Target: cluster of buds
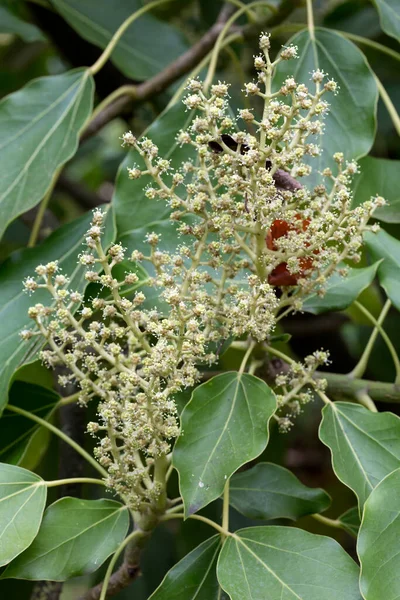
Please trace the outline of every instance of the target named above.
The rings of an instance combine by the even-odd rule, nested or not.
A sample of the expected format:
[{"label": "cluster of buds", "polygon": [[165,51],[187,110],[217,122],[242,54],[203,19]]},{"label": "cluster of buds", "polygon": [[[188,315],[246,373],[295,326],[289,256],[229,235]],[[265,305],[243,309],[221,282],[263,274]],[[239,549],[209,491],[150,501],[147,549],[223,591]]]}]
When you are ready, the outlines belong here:
[{"label": "cluster of buds", "polygon": [[[308,137],[323,133],[323,117],[329,108],[323,94],[336,91],[336,84],[318,69],[311,75],[313,90],[289,77],[277,92],[272,92],[272,79],[278,62],[296,57],[296,47],[285,48],[273,63],[269,56],[269,37],[263,34],[260,39],[261,55],[254,58],[259,80],[245,85],[246,95],[261,98],[265,106],[259,119],[248,109],[239,112],[239,120],[245,123],[245,131],[240,131],[229,110],[229,85],[220,82],[211,86],[210,93],[198,79],[189,81],[185,107],[194,113],[188,128],[180,132],[176,140],[197,158],[177,165],[159,155],[159,148],[149,138],[136,139],[131,132],[124,134],[122,144],[135,150],[139,164],[127,169],[129,179],[143,178],[146,201],[166,203],[178,241],[173,251],[164,251],[159,233],[149,232],[144,240],[149,252],[134,250],[129,256],[120,243],[107,249],[102,246],[103,213],[96,209],[80,261],[87,269],[85,280],[98,285],[99,295],[84,302],[82,294],[70,289],[56,262],[36,268],[37,278],[27,277],[24,288],[29,292],[45,287],[50,294],[50,305],[35,304],[29,311],[38,328],[21,333],[25,340],[38,333],[48,342],[41,359],[51,367],[66,365],[70,374],[60,376],[60,384],[76,383],[80,388],[80,402],[85,405],[92,397],[99,398],[97,422],[89,423],[88,431],[100,439],[95,456],[108,471],[108,487],[123,495],[135,510],[156,504],[164,491],[156,474],[171,450],[171,443],[178,433],[178,419],[174,396],[183,389],[197,385],[201,376],[201,366],[216,363],[222,342],[230,338],[246,337],[261,343],[269,336],[281,314],[301,309],[304,298],[312,292],[323,294],[326,280],[345,259],[358,261],[363,234],[373,210],[384,202],[381,198],[372,199],[352,210],[350,184],[357,167],[339,154],[335,155],[338,171],[324,170],[321,184],[311,189],[298,181],[311,173],[310,158],[319,155],[319,148]],[[313,370],[327,358],[320,352],[278,380],[279,400],[293,415],[310,397],[300,390],[311,381]],[[136,264],[141,262],[149,274],[144,283],[137,276]],[[132,268],[120,279],[115,273],[132,260]],[[150,303],[156,290],[164,307]],[[289,425],[289,416],[280,417],[283,430]]]},{"label": "cluster of buds", "polygon": [[299,415],[302,411],[303,406],[312,401],[314,396],[313,391],[324,392],[326,385],[326,379],[314,379],[313,376],[319,367],[329,365],[329,353],[322,351],[315,351],[314,353],[306,357],[303,363],[299,362],[293,362],[285,367],[275,378],[276,394],[278,410],[276,416],[281,432],[287,432],[293,427],[293,419]]}]

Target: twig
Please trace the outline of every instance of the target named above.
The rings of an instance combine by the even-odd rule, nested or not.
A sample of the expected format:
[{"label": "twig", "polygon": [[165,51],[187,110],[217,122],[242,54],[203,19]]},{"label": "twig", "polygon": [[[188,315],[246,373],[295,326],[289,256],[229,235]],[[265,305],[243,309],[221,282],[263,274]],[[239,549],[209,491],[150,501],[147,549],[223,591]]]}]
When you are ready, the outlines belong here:
[{"label": "twig", "polygon": [[[214,25],[210,28],[198,42],[163,70],[148,80],[135,86],[129,86],[129,94],[125,94],[119,97],[113,102],[104,107],[88,125],[81,135],[81,141],[94,135],[113,119],[126,111],[130,105],[143,102],[166,89],[173,83],[193,69],[207,54],[213,47],[222,29],[234,11],[234,7],[226,3],[221,10],[218,18]],[[283,0],[279,6],[276,14],[270,15],[266,21],[272,26],[283,21],[300,3],[301,1]],[[233,29],[242,35],[242,39],[247,39],[259,34],[262,23],[257,23]]]},{"label": "twig", "polygon": [[200,40],[192,47],[179,57],[162,71],[146,81],[136,86],[132,86],[130,93],[122,96],[106,107],[92,120],[84,131],[81,136],[81,142],[95,134],[101,129],[110,121],[123,112],[129,106],[131,102],[137,103],[142,102],[150,97],[163,91],[182,76],[189,72],[209,51],[213,46],[217,38],[225,23],[234,10],[232,6],[228,5],[224,5],[216,22]]},{"label": "twig", "polygon": [[400,403],[400,386],[395,384],[384,382],[352,378],[347,375],[327,372],[321,372],[317,371],[314,375],[314,379],[326,379],[328,386],[328,391],[331,396],[342,396],[355,399],[360,392],[365,393],[374,401],[392,403]]}]

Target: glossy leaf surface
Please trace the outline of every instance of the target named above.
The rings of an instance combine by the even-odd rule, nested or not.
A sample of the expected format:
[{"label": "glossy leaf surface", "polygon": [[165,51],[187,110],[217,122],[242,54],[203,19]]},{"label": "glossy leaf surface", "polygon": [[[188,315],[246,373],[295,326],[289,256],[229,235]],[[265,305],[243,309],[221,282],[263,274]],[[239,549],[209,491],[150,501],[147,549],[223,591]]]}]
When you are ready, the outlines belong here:
[{"label": "glossy leaf surface", "polygon": [[129,526],[128,508],[112,500],[84,500],[66,497],[56,502],[46,509],[39,533],[31,546],[8,566],[2,577],[7,578],[11,577],[21,579],[63,581],[70,578],[90,573],[98,569],[108,556],[114,552],[125,537]]},{"label": "glossy leaf surface", "polygon": [[228,592],[231,600],[264,600],[268,599],[305,600],[361,600],[358,583],[359,569],[356,564],[337,542],[328,537],[312,534],[296,528],[272,526],[274,527],[254,527],[240,530],[226,540],[220,555],[217,570],[218,579],[223,589]]},{"label": "glossy leaf surface", "polygon": [[286,518],[294,520],[306,515],[322,512],[330,506],[330,496],[320,488],[310,488],[301,483],[293,473],[283,467],[270,463],[259,463],[250,469],[233,475],[230,485],[230,503],[234,508],[247,517],[254,519],[266,519]]},{"label": "glossy leaf surface", "polygon": [[173,463],[179,474],[181,495],[184,501],[186,516],[194,513],[221,495],[227,479],[243,464],[258,456],[265,448],[269,440],[268,422],[276,408],[275,395],[265,382],[251,375],[228,372],[213,378],[195,389],[181,416],[181,433],[175,445],[173,456]]},{"label": "glossy leaf surface", "polygon": [[47,491],[42,478],[31,472],[16,466],[0,463],[0,566],[7,564],[31,545],[38,532],[45,506]]},{"label": "glossy leaf surface", "polygon": [[331,450],[333,468],[338,478],[354,491],[358,498],[360,510],[371,492],[382,479],[395,469],[400,468],[400,418],[391,413],[374,413],[360,405],[344,402],[336,402],[326,406],[323,410],[323,418],[320,429],[320,438]]},{"label": "glossy leaf surface", "polygon": [[2,139],[0,143],[0,238],[9,224],[16,217],[39,203],[50,186],[56,170],[75,154],[78,144],[78,136],[91,113],[92,108],[94,83],[87,69],[77,69],[63,74],[34,80],[18,91],[4,98],[0,103],[0,128],[2,132]]}]

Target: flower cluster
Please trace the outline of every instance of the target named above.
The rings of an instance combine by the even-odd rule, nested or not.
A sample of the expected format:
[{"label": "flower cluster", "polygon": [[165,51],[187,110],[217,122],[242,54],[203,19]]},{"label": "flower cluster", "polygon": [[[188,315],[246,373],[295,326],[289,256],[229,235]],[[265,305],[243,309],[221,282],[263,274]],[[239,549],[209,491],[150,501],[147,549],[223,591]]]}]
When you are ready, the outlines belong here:
[{"label": "flower cluster", "polygon": [[[221,342],[231,338],[249,338],[259,343],[268,338],[281,314],[301,309],[304,298],[313,290],[323,295],[326,278],[341,268],[343,259],[358,261],[363,232],[373,209],[384,201],[377,197],[352,210],[350,184],[357,167],[338,153],[335,157],[338,171],[324,170],[321,184],[310,189],[299,180],[311,173],[310,158],[319,155],[319,147],[311,140],[323,133],[323,117],[329,107],[323,96],[328,92],[336,92],[336,84],[318,69],[312,75],[312,90],[288,77],[279,90],[272,92],[272,77],[278,62],[297,56],[295,47],[285,48],[273,63],[269,56],[269,37],[263,34],[260,39],[261,55],[254,58],[259,80],[244,85],[247,95],[261,99],[265,108],[258,119],[251,109],[240,110],[237,123],[229,111],[229,86],[221,82],[211,86],[210,93],[199,80],[190,80],[184,104],[194,113],[189,127],[178,134],[177,141],[197,157],[178,166],[159,155],[159,148],[145,136],[138,141],[130,131],[123,136],[123,145],[135,149],[139,163],[128,169],[128,177],[135,180],[143,177],[146,201],[167,203],[178,240],[173,251],[163,251],[159,234],[151,231],[145,239],[149,252],[134,251],[130,256],[118,242],[106,250],[101,243],[104,214],[96,209],[80,262],[87,268],[86,280],[97,285],[100,293],[85,302],[81,293],[70,289],[56,262],[36,267],[37,278],[26,278],[25,287],[29,293],[44,287],[50,292],[50,305],[35,304],[29,312],[38,330],[21,332],[25,340],[39,332],[48,342],[41,359],[50,366],[67,365],[70,374],[59,377],[62,386],[72,381],[80,385],[80,402],[85,405],[93,396],[99,399],[97,422],[89,423],[88,431],[100,439],[94,454],[108,472],[108,486],[124,496],[133,509],[157,506],[163,495],[161,472],[166,469],[172,440],[178,435],[178,421],[174,395],[200,381],[202,365],[216,363]],[[276,383],[282,391],[280,402],[295,413],[297,404],[306,402],[301,388],[310,381],[312,370],[326,358],[321,352]],[[138,276],[133,263],[143,263],[149,275],[144,283]],[[131,260],[133,268],[118,278],[115,267]],[[151,303],[155,291],[162,304]],[[245,130],[237,128],[244,121]]]}]

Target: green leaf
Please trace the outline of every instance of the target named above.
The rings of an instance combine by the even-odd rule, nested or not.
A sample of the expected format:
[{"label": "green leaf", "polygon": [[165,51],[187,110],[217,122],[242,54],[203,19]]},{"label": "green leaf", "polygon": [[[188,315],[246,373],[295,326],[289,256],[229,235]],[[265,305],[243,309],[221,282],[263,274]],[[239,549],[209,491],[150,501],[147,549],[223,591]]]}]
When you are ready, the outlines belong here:
[{"label": "green leaf", "polygon": [[386,477],[372,492],[365,505],[364,513],[359,535],[357,549],[361,564],[360,588],[365,600],[372,600],[393,599],[400,597],[400,580],[399,576],[400,564],[399,542],[400,530],[400,508],[399,504],[400,490],[400,469],[397,469]]},{"label": "green leaf", "polygon": [[2,575],[2,578],[11,578],[35,580],[65,581],[70,578],[90,573],[98,569],[103,563],[117,548],[126,536],[129,524],[128,508],[114,500],[84,500],[66,497],[59,500],[46,509],[39,532],[32,545],[9,565]]},{"label": "green leaf", "polygon": [[[27,313],[29,307],[38,302],[49,303],[50,298],[46,290],[38,290],[32,297],[23,292],[22,282],[28,276],[34,275],[35,267],[39,264],[57,260],[64,275],[70,278],[70,288],[83,292],[86,287],[87,283],[84,277],[85,267],[77,263],[78,257],[82,250],[82,241],[89,226],[92,215],[87,214],[82,217],[60,228],[36,248],[17,251],[0,267],[0,319],[2,326],[2,335],[0,341],[0,411],[7,402],[7,394],[9,382],[15,369],[22,364],[33,361],[42,342],[34,337],[28,342],[23,342],[20,338],[20,330],[32,327],[32,322]],[[104,241],[106,245],[112,240],[114,235],[112,214],[109,210],[106,222]]]},{"label": "green leaf", "polygon": [[56,170],[75,154],[78,143],[78,137],[92,110],[94,83],[87,69],[77,69],[61,75],[36,79],[20,90],[4,98],[0,103],[0,128],[3,132],[0,147],[0,238],[8,224],[18,216],[39,203],[50,186]]},{"label": "green leaf", "polygon": [[[156,74],[188,49],[184,36],[172,26],[159,20],[148,13],[139,17],[125,32],[111,56],[112,62],[127,76],[135,80],[144,80]],[[132,14],[144,6],[142,0],[115,0],[111,3],[107,0],[99,0],[95,3],[91,0],[53,0],[52,3],[69,24],[85,39],[99,47],[104,49],[120,25]]]},{"label": "green leaf", "polygon": [[381,285],[384,289],[387,295],[396,308],[400,311],[400,241],[390,235],[385,230],[381,230],[377,233],[367,232],[364,235],[365,242],[373,260],[385,259],[378,268],[378,277]]},{"label": "green leaf", "polygon": [[45,41],[45,37],[40,30],[40,29],[31,23],[25,21],[20,18],[4,5],[0,5],[0,32],[3,33],[15,34],[23,40],[27,42],[41,41]]},{"label": "green leaf", "polygon": [[325,133],[322,138],[313,140],[311,135],[309,140],[321,145],[323,151],[320,157],[310,160],[316,179],[320,176],[316,175],[326,167],[332,167],[336,173],[337,167],[332,157],[335,152],[343,152],[347,160],[356,159],[367,154],[374,142],[376,122],[375,116],[378,97],[378,92],[374,77],[362,52],[351,42],[338,33],[322,28],[316,28],[314,42],[307,30],[297,34],[286,43],[298,45],[299,60],[284,61],[279,64],[274,84],[277,89],[287,77],[293,76],[298,82],[307,84],[311,76],[311,72],[318,68],[325,72],[339,84],[339,92],[337,96],[327,94],[325,98],[330,104],[330,111],[325,120]]},{"label": "green leaf", "polygon": [[41,477],[20,467],[0,463],[0,566],[7,564],[30,546],[36,536],[39,529],[46,501],[47,489]]},{"label": "green leaf", "polygon": [[229,477],[242,465],[258,456],[265,449],[269,438],[268,423],[276,408],[275,395],[265,382],[251,375],[229,372],[213,378],[195,389],[181,416],[181,433],[175,445],[173,456],[173,463],[179,474],[181,494],[184,502],[186,516],[194,513],[220,496]]},{"label": "green leaf", "polygon": [[390,223],[400,223],[400,194],[398,184],[398,175],[400,167],[400,161],[377,158],[368,156],[363,158],[359,161],[360,173],[355,177],[353,187],[353,206],[357,206],[368,200],[373,196],[379,195],[385,198],[388,203],[387,205],[379,208],[374,212],[374,217],[382,221]]},{"label": "green leaf", "polygon": [[285,518],[296,520],[303,516],[325,511],[330,506],[330,497],[325,491],[319,488],[310,488],[301,483],[292,472],[282,467],[271,463],[259,463],[250,469],[236,474],[232,477],[230,485],[230,504],[243,515],[252,519],[268,519]]},{"label": "green leaf", "polygon": [[345,512],[341,515],[340,515],[338,519],[342,525],[343,528],[349,533],[355,537],[357,537],[360,525],[360,519],[358,507],[352,507]]},{"label": "green leaf", "polygon": [[169,571],[163,580],[160,585],[150,597],[149,600],[219,600],[219,586],[216,575],[216,566],[219,553],[221,546],[221,539],[219,535],[215,535],[205,541],[187,555]]},{"label": "green leaf", "polygon": [[376,6],[379,14],[381,26],[384,32],[389,35],[400,41],[400,0],[374,0]]},{"label": "green leaf", "polygon": [[229,595],[232,600],[322,600],[361,600],[358,584],[359,569],[355,563],[337,542],[328,537],[312,534],[302,530],[290,527],[268,526],[247,528],[235,532],[233,536],[227,538],[218,560],[217,575],[221,586]]},{"label": "green leaf", "polygon": [[323,410],[323,418],[320,429],[320,440],[331,449],[333,468],[338,478],[356,493],[361,509],[369,495],[379,482],[388,474],[400,466],[400,418],[390,412],[380,413],[374,413],[359,405],[345,402],[336,402],[326,406]]},{"label": "green leaf", "polygon": [[376,275],[378,267],[382,261],[379,261],[374,264],[365,268],[350,268],[347,276],[343,277],[336,273],[329,278],[326,284],[326,292],[323,298],[314,293],[306,299],[303,304],[302,310],[315,314],[320,314],[329,311],[333,311],[344,310],[354,302],[358,297],[372,282]]},{"label": "green leaf", "polygon": [[[36,455],[32,456],[33,442],[39,432],[44,430],[28,419],[6,409],[0,420],[0,461],[27,467],[26,459],[31,469],[36,465],[46,447],[37,449]],[[59,399],[59,395],[52,391],[43,387],[15,380],[10,390],[9,403],[24,409],[44,419],[48,418]]]},{"label": "green leaf", "polygon": [[[143,176],[136,180],[129,180],[127,168],[137,164],[141,167],[145,165],[141,158],[135,150],[131,150],[121,165],[117,177],[113,202],[115,209],[117,232],[119,240],[131,251],[135,249],[146,252],[149,246],[144,241],[147,232],[154,231],[162,235],[160,246],[163,250],[176,246],[176,225],[168,219],[171,211],[164,201],[150,200],[145,197],[145,188],[152,180],[150,176]],[[168,158],[175,167],[192,156],[192,151],[187,146],[179,147],[176,141],[176,136],[180,129],[187,127],[193,117],[193,112],[187,113],[185,107],[179,102],[163,113],[159,118],[154,121],[145,133],[158,147],[160,156]]]}]

